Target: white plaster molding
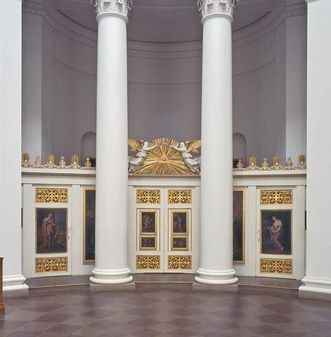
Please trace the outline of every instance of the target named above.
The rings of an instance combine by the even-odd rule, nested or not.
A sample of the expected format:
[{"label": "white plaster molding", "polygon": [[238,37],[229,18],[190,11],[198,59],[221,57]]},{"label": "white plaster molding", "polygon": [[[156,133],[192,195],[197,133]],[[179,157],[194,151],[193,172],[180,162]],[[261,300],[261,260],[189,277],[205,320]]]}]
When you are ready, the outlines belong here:
[{"label": "white plaster molding", "polygon": [[38,0],[25,0],[23,1],[22,2],[22,9],[23,13],[27,13],[27,14],[43,16],[45,13],[44,3],[42,1]]},{"label": "white plaster molding", "polygon": [[299,288],[299,292],[308,293],[314,293],[327,294],[331,295],[331,280],[329,279],[322,278],[316,277],[311,277],[307,276],[302,279],[303,285]]},{"label": "white plaster molding", "polygon": [[97,20],[99,20],[101,16],[108,15],[112,15],[119,16],[123,18],[127,21],[128,19],[128,15],[132,5],[132,0],[91,0],[92,5],[96,8],[95,9],[97,16]]},{"label": "white plaster molding", "polygon": [[3,290],[6,292],[12,291],[25,290],[29,288],[24,282],[25,282],[26,278],[22,275],[11,275],[7,276],[4,276],[3,281]]},{"label": "white plaster molding", "polygon": [[229,17],[232,21],[235,12],[235,8],[238,3],[239,3],[239,0],[198,0],[197,2],[198,8],[201,13],[202,17],[202,22],[203,22],[208,18],[214,16],[222,16]]}]

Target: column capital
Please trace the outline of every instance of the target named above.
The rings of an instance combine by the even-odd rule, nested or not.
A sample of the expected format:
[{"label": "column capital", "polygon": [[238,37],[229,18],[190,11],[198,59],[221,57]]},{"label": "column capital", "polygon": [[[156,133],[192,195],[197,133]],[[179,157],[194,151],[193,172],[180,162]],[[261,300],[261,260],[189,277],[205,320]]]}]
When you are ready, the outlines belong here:
[{"label": "column capital", "polygon": [[240,0],[198,0],[197,3],[198,8],[201,13],[202,17],[202,24],[208,17],[217,16],[226,16],[233,20],[236,5],[238,4]]},{"label": "column capital", "polygon": [[132,0],[91,0],[91,4],[95,7],[95,11],[97,16],[97,21],[101,16],[108,15],[112,15],[119,16],[123,18],[124,18],[126,22],[128,19],[128,15],[132,5]]}]

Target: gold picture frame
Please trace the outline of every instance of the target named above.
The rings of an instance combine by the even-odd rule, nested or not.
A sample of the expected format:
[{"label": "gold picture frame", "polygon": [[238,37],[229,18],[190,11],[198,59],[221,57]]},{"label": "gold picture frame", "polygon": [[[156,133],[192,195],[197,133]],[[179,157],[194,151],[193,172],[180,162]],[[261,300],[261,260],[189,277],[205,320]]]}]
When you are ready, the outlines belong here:
[{"label": "gold picture frame", "polygon": [[245,256],[246,242],[245,238],[246,232],[246,189],[242,188],[235,188],[233,191],[233,262],[237,264],[245,264]]},{"label": "gold picture frame", "polygon": [[159,223],[159,209],[154,209],[141,208],[137,209],[137,216],[138,220],[137,224],[139,229],[138,232],[142,235],[146,236],[153,235],[158,235]]},{"label": "gold picture frame", "polygon": [[191,223],[191,209],[187,209],[177,208],[175,209],[169,209],[169,231],[173,237],[177,235],[180,236],[187,235],[190,233]]},{"label": "gold picture frame", "polygon": [[68,233],[69,229],[68,220],[69,218],[68,213],[68,209],[63,207],[35,207],[35,250],[36,254],[53,254],[62,253],[60,254],[68,253]]},{"label": "gold picture frame", "polygon": [[171,251],[188,251],[189,249],[189,240],[188,236],[172,236],[171,239]]},{"label": "gold picture frame", "polygon": [[153,250],[157,250],[157,237],[155,236],[140,236],[139,245],[140,251],[148,250],[149,251]]},{"label": "gold picture frame", "polygon": [[82,249],[83,264],[95,264],[95,187],[84,187],[83,190],[83,245]]},{"label": "gold picture frame", "polygon": [[260,248],[260,254],[264,256],[266,255],[279,256],[291,256],[293,253],[293,210],[290,208],[277,208],[273,209],[267,208],[269,209],[260,209],[260,229],[261,233]]}]

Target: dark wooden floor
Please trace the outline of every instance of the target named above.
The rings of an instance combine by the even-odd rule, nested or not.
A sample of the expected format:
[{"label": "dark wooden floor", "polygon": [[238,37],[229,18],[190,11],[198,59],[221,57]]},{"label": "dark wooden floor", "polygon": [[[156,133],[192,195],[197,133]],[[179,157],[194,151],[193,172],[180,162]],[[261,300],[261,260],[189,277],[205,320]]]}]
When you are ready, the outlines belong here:
[{"label": "dark wooden floor", "polygon": [[331,302],[300,299],[295,295],[288,295],[265,292],[254,292],[243,290],[236,293],[228,293],[204,291],[193,291],[180,286],[171,288],[142,290],[138,288],[134,291],[90,291],[88,284],[70,287],[50,287],[31,289],[26,297],[5,297],[6,315],[0,321],[0,337],[72,337],[76,336],[101,337],[129,336],[136,337],[174,337],[178,336],[207,337],[255,337],[259,336],[278,337],[331,337]]}]

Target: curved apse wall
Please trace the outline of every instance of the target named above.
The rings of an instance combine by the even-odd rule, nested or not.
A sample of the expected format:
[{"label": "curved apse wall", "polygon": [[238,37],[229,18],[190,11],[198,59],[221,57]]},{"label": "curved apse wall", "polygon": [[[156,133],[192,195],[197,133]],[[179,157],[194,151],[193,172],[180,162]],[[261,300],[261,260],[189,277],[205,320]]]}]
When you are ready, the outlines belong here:
[{"label": "curved apse wall", "polygon": [[[35,24],[37,16],[29,13],[23,13],[28,19],[23,22],[23,34],[27,39],[39,29],[42,62],[40,87],[41,95],[41,108],[40,123],[29,123],[32,108],[23,102],[23,135],[23,147],[26,152],[35,140],[31,135],[41,134],[41,151],[44,157],[50,152],[58,156],[65,154],[67,161],[73,153],[81,154],[81,139],[86,132],[95,132],[96,106],[96,33],[79,28],[65,18],[51,17],[43,14],[40,25]],[[159,44],[128,41],[128,84],[129,138],[150,139],[164,136],[183,140],[200,139],[201,101],[201,76],[202,46],[201,41],[182,43],[167,43]],[[255,155],[260,159],[278,154],[284,157],[286,150],[286,28],[284,13],[281,11],[265,18],[255,25],[234,33],[233,44],[233,95],[234,99],[233,132],[243,134],[247,141],[247,156]],[[34,62],[28,62],[33,56],[31,49],[26,48],[24,54],[26,78],[23,82],[23,90],[27,97],[31,91],[31,74],[38,65]]]}]

